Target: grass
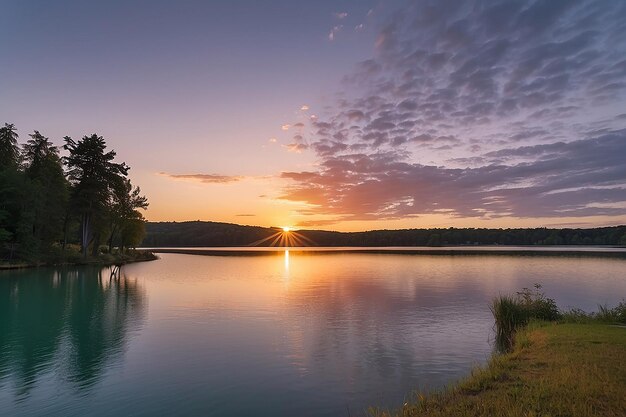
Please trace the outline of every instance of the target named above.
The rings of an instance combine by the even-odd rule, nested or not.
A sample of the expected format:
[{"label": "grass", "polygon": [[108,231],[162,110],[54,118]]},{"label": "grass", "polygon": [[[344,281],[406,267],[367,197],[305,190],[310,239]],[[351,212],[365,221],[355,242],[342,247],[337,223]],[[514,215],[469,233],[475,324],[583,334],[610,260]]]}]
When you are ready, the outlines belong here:
[{"label": "grass", "polygon": [[561,313],[559,320],[566,323],[595,323],[599,322],[606,323],[613,323],[626,324],[626,302],[622,300],[615,308],[611,308],[601,305],[598,306],[598,312],[592,313],[587,313],[579,309],[574,309]]},{"label": "grass", "polygon": [[494,356],[485,367],[476,369],[470,376],[444,391],[426,396],[418,395],[400,409],[393,412],[375,409],[370,409],[370,415],[380,417],[453,416],[516,416],[535,417],[544,416],[599,417],[626,416],[626,328],[597,322],[582,323],[551,323],[531,321],[526,327],[519,329],[511,350],[507,353]]}]

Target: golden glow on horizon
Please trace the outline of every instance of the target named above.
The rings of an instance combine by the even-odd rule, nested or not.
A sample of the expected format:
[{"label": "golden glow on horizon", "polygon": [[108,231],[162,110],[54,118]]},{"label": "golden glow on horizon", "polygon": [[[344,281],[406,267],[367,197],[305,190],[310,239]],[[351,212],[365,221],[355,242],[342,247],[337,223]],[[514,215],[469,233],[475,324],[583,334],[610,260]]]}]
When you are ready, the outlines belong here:
[{"label": "golden glow on horizon", "polygon": [[149,221],[208,221],[232,223],[252,226],[271,227],[277,225],[289,225],[290,230],[289,235],[297,233],[296,229],[319,229],[346,232],[387,229],[470,227],[476,228],[593,227],[608,226],[626,223],[626,215],[615,216],[555,217],[528,218],[510,217],[483,218],[479,217],[457,217],[448,213],[428,213],[417,216],[389,219],[343,219],[344,215],[322,214],[313,214],[315,207],[304,203],[290,202],[277,198],[278,192],[285,185],[284,181],[273,177],[255,179],[251,176],[244,180],[228,184],[209,185],[197,182],[173,181],[163,176],[155,175],[153,171],[136,171],[131,179],[142,186],[151,203],[145,215]]},{"label": "golden glow on horizon", "polygon": [[263,246],[294,247],[313,246],[316,244],[312,240],[298,233],[290,227],[282,227],[272,235],[252,243],[248,246]]}]

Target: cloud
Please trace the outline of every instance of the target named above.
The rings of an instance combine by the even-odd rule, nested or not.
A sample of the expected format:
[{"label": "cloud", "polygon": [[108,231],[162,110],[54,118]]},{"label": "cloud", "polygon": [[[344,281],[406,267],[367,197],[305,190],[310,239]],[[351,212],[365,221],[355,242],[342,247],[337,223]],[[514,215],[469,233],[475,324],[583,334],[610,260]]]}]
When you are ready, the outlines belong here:
[{"label": "cloud", "polygon": [[285,131],[290,130],[288,129],[292,126],[289,124],[283,124],[281,127],[282,130]]},{"label": "cloud", "polygon": [[332,225],[337,223],[337,220],[329,219],[323,219],[321,220],[306,220],[300,221],[295,225],[298,227],[320,227],[325,226]]},{"label": "cloud", "polygon": [[[368,114],[372,120],[395,109],[386,119],[396,118],[419,127],[413,133],[420,134],[429,129],[438,130],[440,135],[456,134],[462,129],[466,136],[479,137],[485,126],[506,130],[507,136],[501,140],[519,140],[527,127],[538,130],[536,125],[545,120],[555,121],[573,119],[591,105],[610,103],[623,97],[626,62],[623,57],[626,50],[624,39],[613,43],[608,39],[619,39],[621,17],[625,15],[626,6],[615,3],[601,4],[590,2],[470,2],[424,2],[408,6],[381,30],[379,37],[379,55],[360,64],[358,71],[347,78],[353,85],[353,90],[366,93],[344,101],[344,105],[353,105]],[[536,14],[542,9],[541,16],[559,16],[555,19],[544,17],[547,27],[543,27],[541,36],[537,35],[534,21],[528,17]],[[552,126],[549,131],[565,135],[565,124],[560,127]],[[528,122],[515,126],[505,126],[505,122],[521,120]]]},{"label": "cloud", "polygon": [[302,105],[300,109],[301,111],[305,111],[309,110],[309,106],[307,105]]},{"label": "cloud", "polygon": [[334,14],[333,12],[333,17],[340,20],[344,19],[349,16],[347,12],[335,12]]},{"label": "cloud", "polygon": [[343,25],[337,25],[332,28],[329,33],[328,36],[329,41],[334,41],[336,36],[341,30],[343,27]]},{"label": "cloud", "polygon": [[405,162],[394,153],[364,154],[349,154],[326,158],[318,172],[283,172],[281,177],[293,181],[280,198],[314,205],[313,214],[338,216],[342,219],[390,219],[445,212],[453,216],[491,218],[507,216],[524,217],[571,217],[593,215],[626,215],[626,165],[622,162],[626,151],[626,129],[597,137],[567,143],[503,149],[501,156],[536,155],[535,161],[509,164],[489,164],[474,168],[450,168]]},{"label": "cloud", "polygon": [[239,217],[254,217],[257,215],[253,214],[237,214],[234,216]]},{"label": "cloud", "polygon": [[[325,113],[309,121],[310,140],[299,151],[309,148],[317,154],[319,170],[300,179],[293,173],[283,175],[292,181],[281,198],[310,203],[314,208],[306,213],[338,216],[342,219],[394,218],[432,213],[448,213],[453,216],[492,217],[624,216],[626,174],[620,161],[626,159],[626,119],[623,109],[626,104],[626,39],[623,34],[626,17],[626,2],[568,1],[545,0],[489,1],[426,0],[409,4],[380,25],[375,56],[360,63],[354,72],[345,77],[340,99],[327,105]],[[334,27],[328,37],[332,41],[336,33]]]},{"label": "cloud", "polygon": [[238,182],[246,177],[240,176],[233,176],[214,174],[203,174],[199,173],[195,174],[173,174],[162,172],[158,174],[174,179],[179,180],[184,180],[195,181],[210,184],[225,184],[229,183]]},{"label": "cloud", "polygon": [[275,143],[277,142],[277,138],[272,137],[273,138],[271,138],[267,141],[271,143]]},{"label": "cloud", "polygon": [[309,149],[309,145],[302,143],[293,142],[283,146],[286,147],[289,152],[300,153],[305,150]]}]

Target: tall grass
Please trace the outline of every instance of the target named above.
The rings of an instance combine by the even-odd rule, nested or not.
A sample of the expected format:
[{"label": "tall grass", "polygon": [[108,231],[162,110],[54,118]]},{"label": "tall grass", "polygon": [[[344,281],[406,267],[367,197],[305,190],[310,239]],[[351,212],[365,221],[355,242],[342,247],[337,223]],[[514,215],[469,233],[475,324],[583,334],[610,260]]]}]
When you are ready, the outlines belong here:
[{"label": "tall grass", "polygon": [[538,320],[553,321],[559,319],[560,314],[554,300],[545,296],[541,289],[541,284],[535,284],[534,289],[524,288],[514,296],[508,295],[501,295],[493,300],[490,308],[495,320],[496,342],[496,346],[500,351],[505,352],[509,350],[513,344],[516,331],[521,327],[526,325],[531,320]]},{"label": "tall grass", "polygon": [[598,311],[589,313],[579,309],[572,309],[561,313],[560,320],[567,323],[586,323],[597,322],[613,324],[626,324],[626,301],[622,301],[615,308],[610,308],[605,305],[598,305]]},{"label": "tall grass", "polygon": [[503,353],[510,350],[513,344],[516,332],[520,328],[527,325],[531,320],[546,321],[557,321],[573,323],[613,323],[626,324],[626,301],[623,301],[613,308],[599,304],[597,312],[587,313],[579,308],[560,312],[554,300],[545,296],[541,289],[541,284],[535,284],[533,289],[524,288],[515,295],[502,295],[492,300],[490,308],[495,320],[496,348]]},{"label": "tall grass", "polygon": [[493,300],[490,308],[495,320],[496,346],[500,351],[508,351],[513,344],[515,332],[519,328],[527,324],[529,318],[527,312],[516,298],[508,295],[501,295]]}]

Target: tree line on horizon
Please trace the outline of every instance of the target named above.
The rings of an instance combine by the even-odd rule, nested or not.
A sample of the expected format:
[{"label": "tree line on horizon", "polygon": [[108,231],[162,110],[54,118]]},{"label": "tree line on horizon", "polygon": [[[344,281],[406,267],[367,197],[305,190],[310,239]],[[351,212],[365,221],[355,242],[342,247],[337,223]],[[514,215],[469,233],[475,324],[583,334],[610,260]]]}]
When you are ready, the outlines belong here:
[{"label": "tree line on horizon", "polygon": [[0,260],[36,262],[58,261],[66,257],[69,245],[78,245],[82,257],[97,256],[105,244],[110,254],[116,246],[123,252],[125,247],[134,246],[142,240],[145,229],[145,221],[140,209],[146,209],[148,205],[146,197],[141,195],[140,188],[132,185],[128,176],[129,166],[124,163],[115,162],[116,152],[108,149],[103,137],[93,134],[76,141],[68,136],[64,137],[63,149],[68,155],[61,156],[59,148],[37,130],[27,136],[31,138],[21,145],[17,142],[19,137],[15,125],[6,123],[0,129]]},{"label": "tree line on horizon", "polygon": [[[364,247],[385,246],[434,246],[457,245],[626,245],[626,226],[579,229],[518,228],[514,229],[449,228],[386,230],[379,230],[360,232],[338,232],[318,230],[298,230],[297,233],[307,238],[317,246],[360,246]],[[212,222],[191,221],[187,222],[150,222],[146,223],[146,235],[141,245],[145,247],[187,247],[246,246],[279,232],[280,228],[271,228]]]}]

